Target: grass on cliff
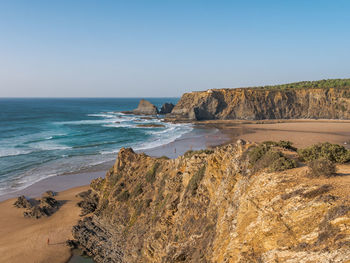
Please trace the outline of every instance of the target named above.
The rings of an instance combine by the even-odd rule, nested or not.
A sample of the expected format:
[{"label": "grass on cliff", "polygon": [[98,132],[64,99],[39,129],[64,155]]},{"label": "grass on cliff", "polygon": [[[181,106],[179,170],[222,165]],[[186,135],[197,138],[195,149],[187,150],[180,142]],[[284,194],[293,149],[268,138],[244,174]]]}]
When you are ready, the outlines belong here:
[{"label": "grass on cliff", "polygon": [[348,150],[344,147],[337,144],[332,144],[327,142],[325,143],[319,143],[303,149],[299,149],[298,152],[300,160],[306,162],[310,162],[319,159],[323,158],[335,163],[345,163],[350,161],[350,151]]},{"label": "grass on cliff", "polygon": [[[251,87],[255,89],[274,90],[281,90],[302,89],[309,89],[316,88],[327,89],[331,88],[344,89],[350,88],[350,79],[326,79],[328,80],[308,81],[304,81],[286,84],[276,85],[270,85],[258,87]],[[349,91],[349,95],[350,97],[350,93]]]},{"label": "grass on cliff", "polygon": [[296,161],[287,157],[280,151],[275,147],[279,147],[291,150],[297,150],[292,145],[292,143],[284,141],[277,142],[267,141],[269,142],[264,142],[255,147],[248,152],[248,157],[249,163],[252,168],[254,172],[264,169],[266,169],[270,172],[285,171],[283,170],[291,169],[297,167]]}]

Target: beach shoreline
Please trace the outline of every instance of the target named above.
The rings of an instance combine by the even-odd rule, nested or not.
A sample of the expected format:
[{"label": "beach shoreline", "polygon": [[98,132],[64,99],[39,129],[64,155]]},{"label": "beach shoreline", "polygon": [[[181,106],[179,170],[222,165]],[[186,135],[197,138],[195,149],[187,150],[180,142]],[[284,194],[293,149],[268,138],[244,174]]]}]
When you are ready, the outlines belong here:
[{"label": "beach shoreline", "polygon": [[[80,218],[80,208],[75,205],[78,201],[76,194],[87,189],[91,180],[98,177],[104,177],[107,170],[111,168],[114,162],[107,162],[97,169],[60,176],[54,176],[40,181],[22,190],[0,197],[0,209],[2,213],[2,218],[0,222],[0,244],[2,254],[9,254],[7,262],[22,262],[31,254],[33,258],[37,254],[46,256],[52,262],[62,263],[68,261],[71,255],[70,249],[64,244],[60,244],[60,255],[41,243],[35,247],[26,245],[22,239],[18,240],[23,233],[28,236],[26,242],[30,240],[35,244],[39,240],[46,240],[48,233],[53,233],[63,240],[71,238],[71,228]],[[188,134],[168,144],[138,152],[142,152],[155,157],[167,156],[171,158],[175,158],[187,151],[213,147],[233,142],[240,139],[258,142],[269,140],[291,140],[296,147],[304,147],[319,142],[327,141],[344,145],[348,141],[350,141],[350,121],[318,120],[287,120],[277,121],[207,121],[193,124],[204,132],[195,135]],[[38,220],[24,218],[22,214],[24,210],[13,208],[14,197],[23,194],[32,198],[37,197],[47,190],[59,191],[58,199],[65,200],[65,204],[52,216]],[[58,230],[64,234],[58,235]],[[37,249],[37,253],[32,252]]]}]

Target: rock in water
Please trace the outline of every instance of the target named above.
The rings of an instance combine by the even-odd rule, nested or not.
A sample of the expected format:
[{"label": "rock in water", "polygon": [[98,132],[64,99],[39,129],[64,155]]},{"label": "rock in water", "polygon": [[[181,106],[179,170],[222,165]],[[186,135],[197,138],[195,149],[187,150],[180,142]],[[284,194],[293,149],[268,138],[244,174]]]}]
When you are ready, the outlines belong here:
[{"label": "rock in water", "polygon": [[174,108],[174,104],[170,103],[164,103],[161,108],[160,113],[161,114],[166,114],[171,113],[172,109]]},{"label": "rock in water", "polygon": [[134,114],[143,115],[157,115],[159,113],[157,107],[148,101],[143,99],[141,100],[140,100],[139,104],[136,110],[135,108],[133,111]]}]

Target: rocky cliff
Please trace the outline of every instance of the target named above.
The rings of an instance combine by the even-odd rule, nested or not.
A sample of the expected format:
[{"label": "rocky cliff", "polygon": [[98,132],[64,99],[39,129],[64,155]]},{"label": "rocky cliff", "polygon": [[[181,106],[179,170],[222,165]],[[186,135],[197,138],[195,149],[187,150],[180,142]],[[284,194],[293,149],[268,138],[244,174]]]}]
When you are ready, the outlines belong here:
[{"label": "rocky cliff", "polygon": [[298,88],[274,89],[252,88],[228,89],[218,89],[199,92],[193,92],[184,94],[181,98],[168,117],[177,119],[190,120],[236,119],[247,120],[274,119],[322,118],[323,119],[350,119],[350,87],[348,88]]},{"label": "rocky cliff", "polygon": [[339,182],[340,178],[318,179],[311,179],[305,176],[305,166],[281,172],[268,172],[264,170],[253,173],[247,161],[247,152],[255,145],[240,141],[236,144],[219,147],[213,151],[193,152],[171,160],[164,158],[152,158],[144,154],[136,154],[130,149],[121,149],[115,164],[105,177],[93,181],[91,185],[93,196],[98,196],[96,210],[73,228],[73,235],[82,248],[98,262],[239,262],[350,262],[350,205],[347,185]]}]

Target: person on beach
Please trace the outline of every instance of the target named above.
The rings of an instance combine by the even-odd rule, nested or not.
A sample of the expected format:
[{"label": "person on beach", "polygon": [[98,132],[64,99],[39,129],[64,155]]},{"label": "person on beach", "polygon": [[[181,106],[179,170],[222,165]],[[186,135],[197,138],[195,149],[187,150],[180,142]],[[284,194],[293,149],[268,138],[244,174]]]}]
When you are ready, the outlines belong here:
[{"label": "person on beach", "polygon": [[47,245],[49,245],[50,241],[48,237],[47,240]]}]

